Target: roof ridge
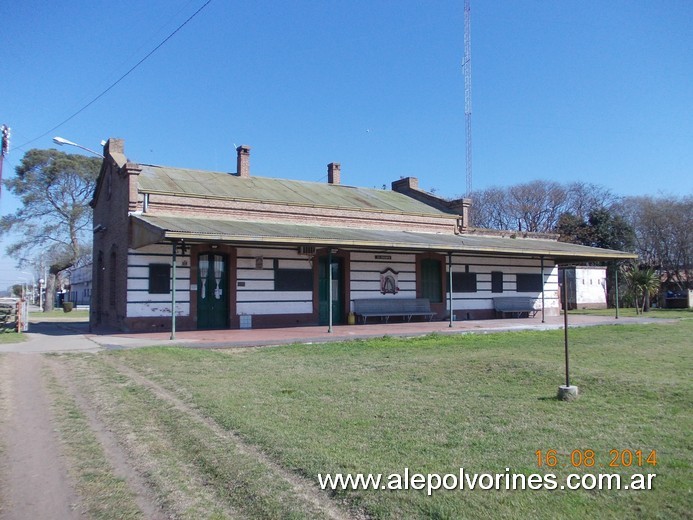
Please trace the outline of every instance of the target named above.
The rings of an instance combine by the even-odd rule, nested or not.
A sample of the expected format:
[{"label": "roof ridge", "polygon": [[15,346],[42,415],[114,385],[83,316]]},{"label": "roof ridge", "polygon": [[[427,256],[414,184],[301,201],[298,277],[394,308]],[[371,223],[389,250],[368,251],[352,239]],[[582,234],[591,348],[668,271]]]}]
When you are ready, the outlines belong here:
[{"label": "roof ridge", "polygon": [[380,192],[397,193],[394,190],[352,185],[348,184],[334,184],[324,183],[320,181],[297,179],[292,179],[277,177],[270,177],[259,175],[252,175],[249,177],[239,177],[236,173],[201,169],[141,163],[137,163],[141,166],[144,166],[152,168],[169,169],[173,170],[195,172],[224,175],[227,175],[239,181],[248,181],[261,180],[296,183],[305,183],[328,187],[358,189]]},{"label": "roof ridge", "polygon": [[312,181],[257,176],[243,177],[228,173],[158,165],[140,164],[141,172],[138,178],[138,190],[142,192],[166,194],[195,198],[210,198],[230,200],[269,202],[294,206],[314,206],[377,212],[388,212],[424,216],[442,216],[455,217],[455,213],[443,210],[409,195],[393,190],[334,184]]}]

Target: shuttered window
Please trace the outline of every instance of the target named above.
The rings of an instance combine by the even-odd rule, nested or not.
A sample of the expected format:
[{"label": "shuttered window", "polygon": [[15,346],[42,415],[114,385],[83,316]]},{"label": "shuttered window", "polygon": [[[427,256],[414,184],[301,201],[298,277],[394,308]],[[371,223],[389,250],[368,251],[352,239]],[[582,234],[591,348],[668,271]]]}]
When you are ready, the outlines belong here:
[{"label": "shuttered window", "polygon": [[149,294],[170,294],[170,274],[171,266],[168,264],[149,264]]},{"label": "shuttered window", "polygon": [[503,293],[503,272],[499,271],[493,271],[491,274],[491,281],[492,293]]},{"label": "shuttered window", "polygon": [[453,272],[452,281],[454,293],[472,293],[477,292],[477,274],[469,272]]},{"label": "shuttered window", "polygon": [[542,278],[541,274],[517,274],[516,277],[517,284],[516,285],[516,292],[541,292],[543,289]]},{"label": "shuttered window", "polygon": [[313,271],[309,269],[275,269],[275,291],[312,291],[313,287]]}]

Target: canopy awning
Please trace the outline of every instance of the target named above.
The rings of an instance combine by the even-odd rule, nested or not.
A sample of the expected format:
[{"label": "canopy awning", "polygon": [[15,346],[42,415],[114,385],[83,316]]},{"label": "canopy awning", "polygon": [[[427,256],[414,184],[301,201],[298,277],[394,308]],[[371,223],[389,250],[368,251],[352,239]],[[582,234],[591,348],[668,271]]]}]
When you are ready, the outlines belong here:
[{"label": "canopy awning", "polygon": [[217,242],[238,245],[258,244],[327,247],[348,247],[368,249],[422,251],[445,253],[462,253],[493,256],[543,257],[553,259],[561,263],[576,263],[594,261],[635,259],[636,255],[619,251],[583,246],[546,239],[491,236],[471,234],[450,234],[334,227],[297,224],[171,216],[158,216],[142,214],[131,216],[131,227],[132,247],[136,249],[151,244],[167,241],[184,240],[189,243]]}]

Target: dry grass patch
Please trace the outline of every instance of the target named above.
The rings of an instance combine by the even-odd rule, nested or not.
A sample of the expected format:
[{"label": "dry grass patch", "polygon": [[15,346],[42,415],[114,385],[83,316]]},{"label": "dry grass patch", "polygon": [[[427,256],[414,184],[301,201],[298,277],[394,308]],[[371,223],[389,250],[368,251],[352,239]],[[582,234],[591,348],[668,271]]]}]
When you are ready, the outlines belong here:
[{"label": "dry grass patch", "polygon": [[144,517],[137,505],[132,491],[124,479],[117,476],[105,455],[102,446],[89,426],[89,422],[73,398],[51,370],[46,368],[43,375],[47,383],[47,388],[52,398],[52,407],[59,437],[68,461],[68,467],[81,500],[80,504],[83,510],[90,518],[104,520],[138,519]]},{"label": "dry grass patch", "polygon": [[76,367],[78,379],[84,388],[92,388],[94,402],[99,414],[125,445],[133,460],[137,464],[158,496],[164,510],[177,518],[328,518],[327,514],[296,494],[292,486],[255,457],[239,450],[230,436],[215,433],[214,428],[199,419],[194,409],[183,409],[160,395],[148,385],[139,383],[98,356],[71,356],[64,359]]}]

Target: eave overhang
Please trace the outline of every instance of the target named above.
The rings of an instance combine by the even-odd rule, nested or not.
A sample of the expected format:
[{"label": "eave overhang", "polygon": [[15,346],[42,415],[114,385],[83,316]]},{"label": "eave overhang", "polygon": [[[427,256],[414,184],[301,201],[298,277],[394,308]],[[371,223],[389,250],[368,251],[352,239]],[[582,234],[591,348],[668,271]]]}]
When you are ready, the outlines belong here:
[{"label": "eave overhang", "polygon": [[589,247],[550,240],[459,234],[428,233],[394,230],[343,228],[269,222],[212,219],[139,214],[131,216],[131,247],[136,249],[147,245],[168,241],[184,241],[189,244],[214,242],[235,245],[263,244],[326,247],[343,247],[367,249],[468,254],[488,256],[509,256],[553,259],[561,264],[616,260],[627,260],[637,258],[635,254],[612,250]]}]

